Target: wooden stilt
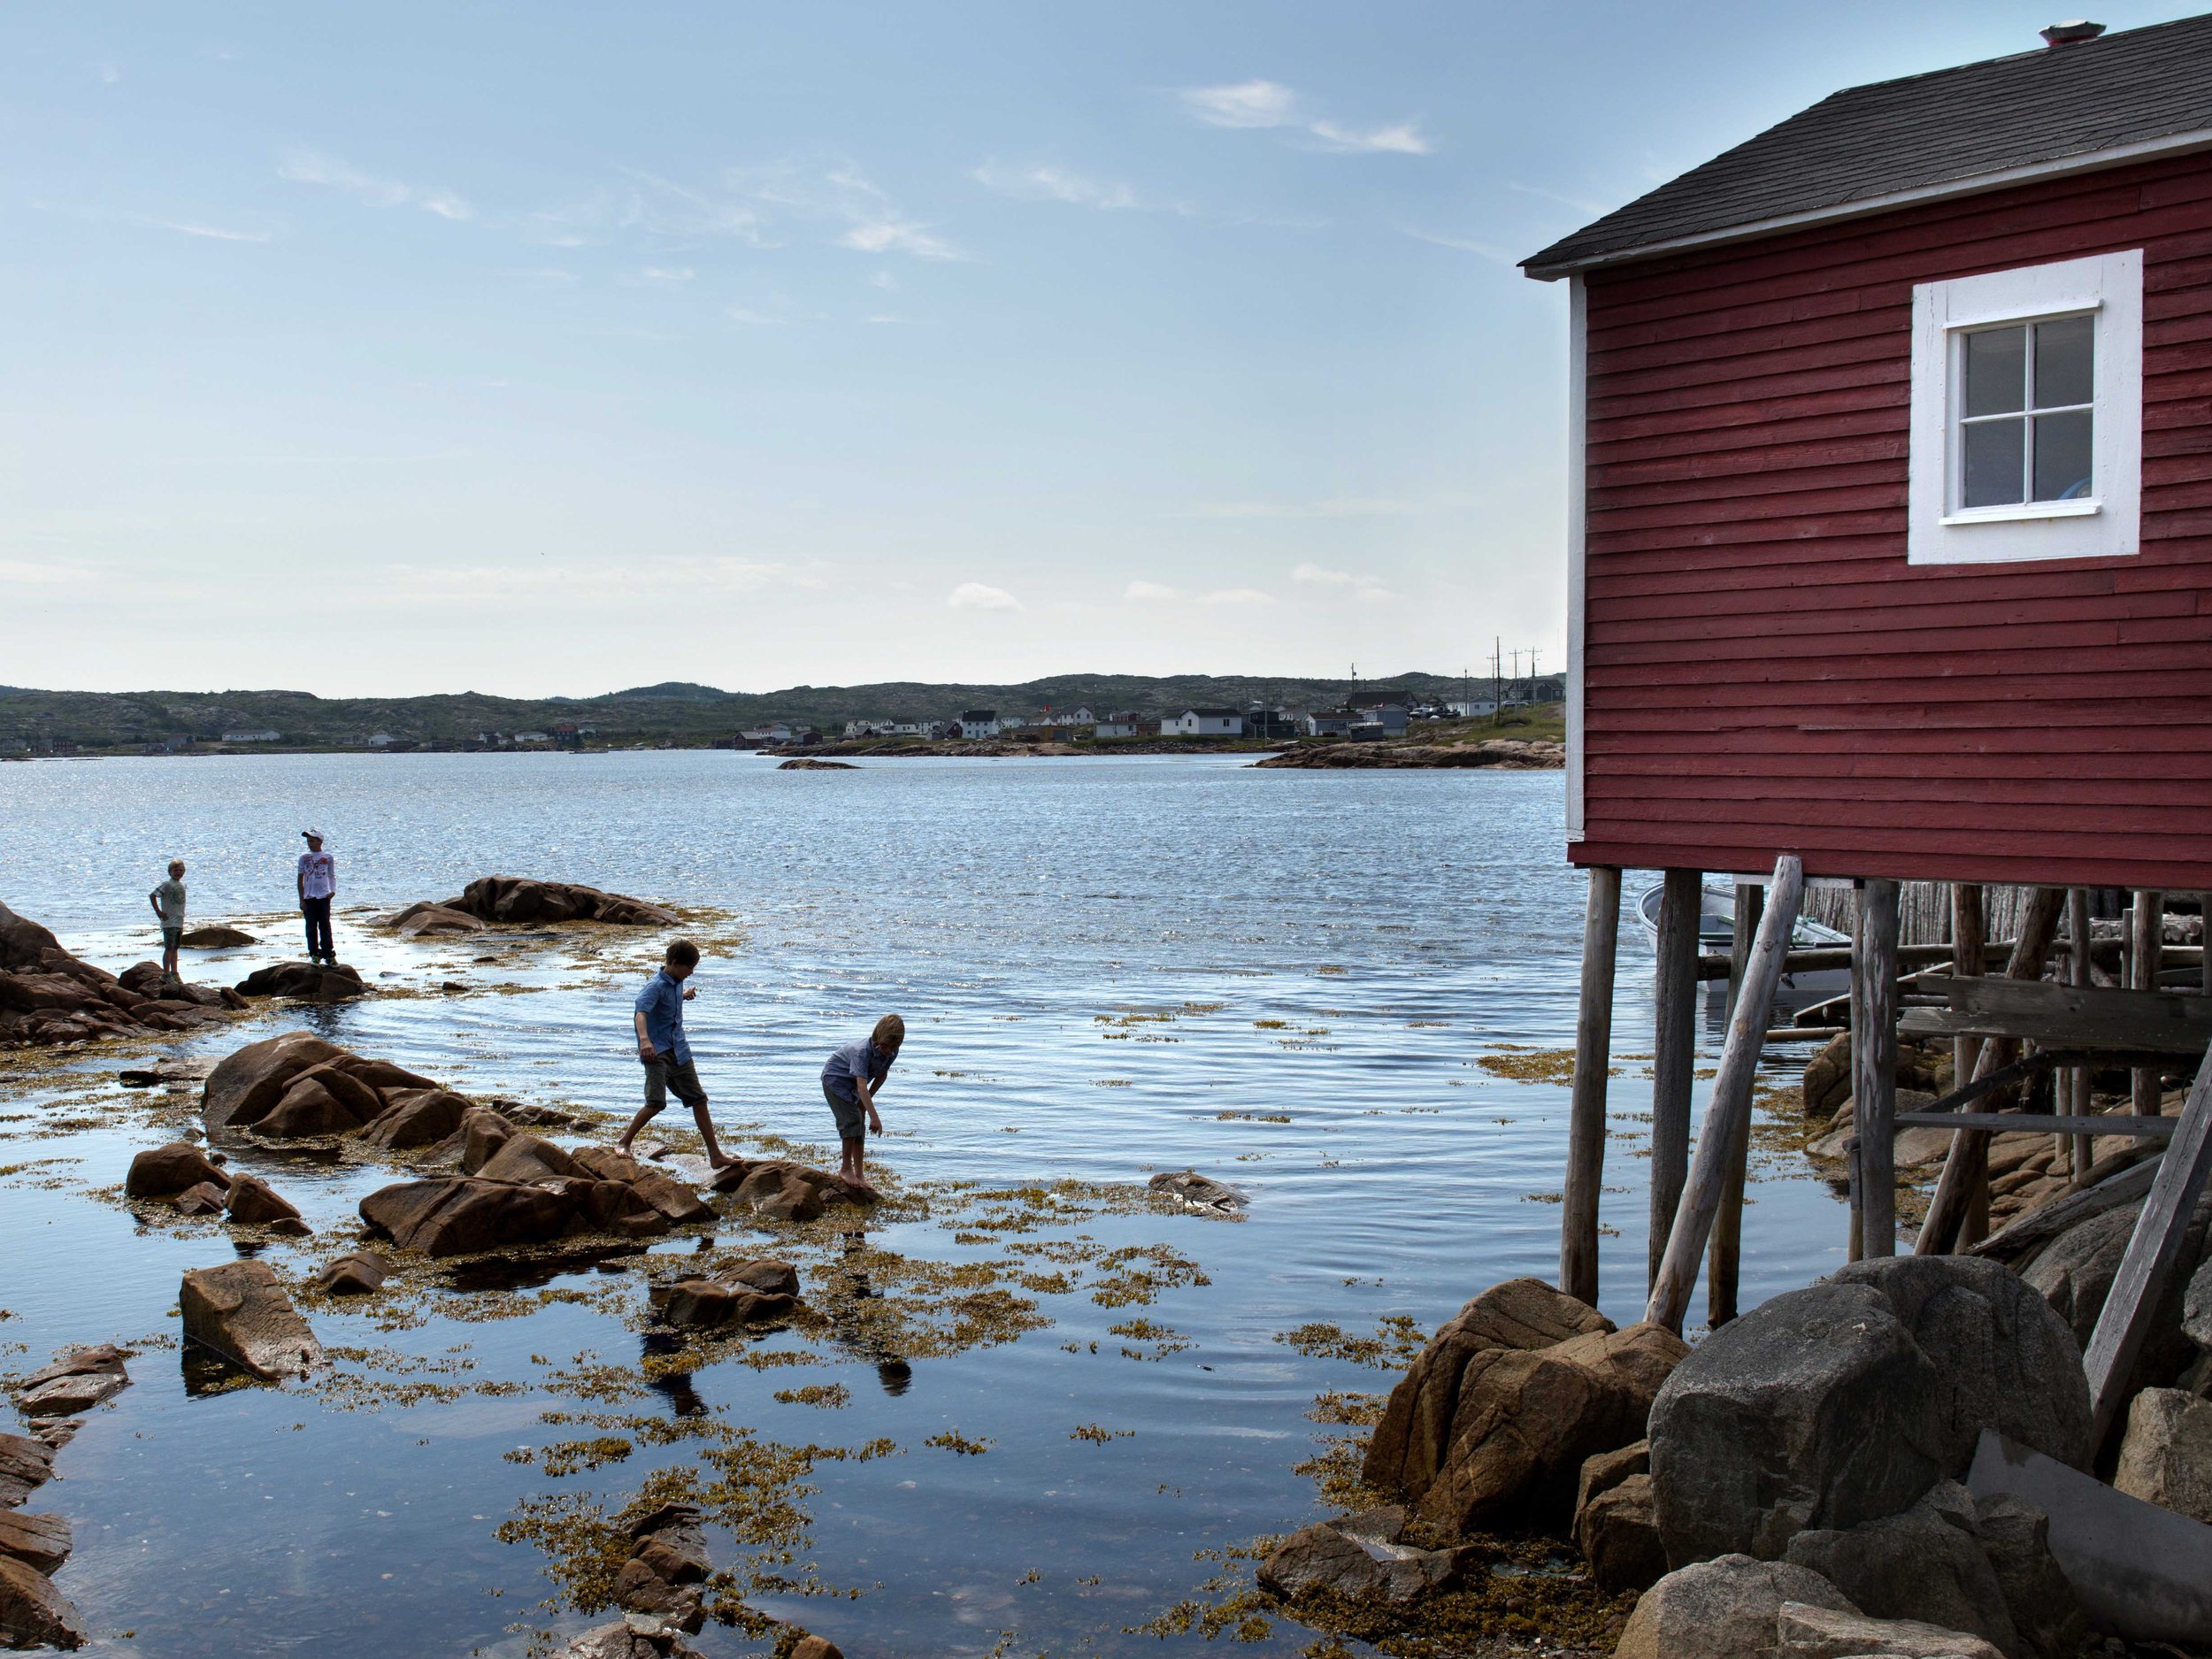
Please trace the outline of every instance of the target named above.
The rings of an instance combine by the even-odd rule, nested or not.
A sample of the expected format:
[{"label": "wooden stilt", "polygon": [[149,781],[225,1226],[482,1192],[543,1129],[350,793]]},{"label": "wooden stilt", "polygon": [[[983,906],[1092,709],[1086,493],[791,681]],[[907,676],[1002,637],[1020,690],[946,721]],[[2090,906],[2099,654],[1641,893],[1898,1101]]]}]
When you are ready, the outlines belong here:
[{"label": "wooden stilt", "polygon": [[1729,1025],[1719,1069],[1701,1127],[1696,1151],[1658,1278],[1647,1309],[1647,1317],[1679,1332],[1722,1196],[1726,1171],[1733,1162],[1739,1135],[1747,1143],[1755,1070],[1763,1041],[1766,1015],[1778,987],[1802,895],[1802,866],[1794,854],[1778,859],[1758,935],[1746,966],[1741,995]]},{"label": "wooden stilt", "polygon": [[[1978,1183],[1986,1177],[1988,1137],[1976,1133],[1955,1136],[1915,1248],[1916,1255],[1947,1254],[1966,1217]],[[2011,979],[2039,980],[2065,902],[2065,888],[2038,887],[2032,896],[2004,975]],[[1977,1079],[1995,1071],[2012,1062],[2014,1044],[2006,1039],[1985,1041],[1976,1064]]]},{"label": "wooden stilt", "polygon": [[[2134,893],[2131,918],[2127,984],[2133,989],[2156,989],[2163,942],[2163,893],[2156,890],[2139,890]],[[2138,1067],[2131,1071],[2132,1110],[2138,1116],[2158,1114],[2162,1094],[2160,1071],[2155,1068]]]},{"label": "wooden stilt", "polygon": [[1616,867],[1596,866],[1590,870],[1569,1138],[1569,1156],[1563,1204],[1560,1287],[1567,1294],[1594,1307],[1598,1296],[1599,1211],[1606,1126],[1607,1087],[1622,872]]},{"label": "wooden stilt", "polygon": [[[1985,972],[1986,922],[1985,888],[1978,884],[1954,883],[1951,889],[1952,968],[1955,977],[1979,977]],[[1979,1046],[1978,1039],[1962,1036],[1954,1039],[1954,1087],[1962,1087],[1972,1077]]]},{"label": "wooden stilt", "polygon": [[1893,1256],[1896,1252],[1894,1135],[1896,1063],[1896,958],[1900,930],[1899,885],[1895,880],[1869,879],[1861,887],[1855,946],[1861,965],[1855,1043],[1852,1071],[1856,1130],[1860,1145],[1862,1232],[1859,1250],[1863,1258]]},{"label": "wooden stilt", "polygon": [[[2092,933],[2088,888],[2078,887],[2068,891],[2068,926],[2070,942],[2069,979],[2075,987],[2088,987],[2091,983],[2091,945]],[[2085,1117],[2091,1113],[2091,1068],[2085,1064],[2071,1068],[2068,1079],[2071,1115]],[[2090,1136],[2070,1136],[2070,1177],[2076,1190],[2085,1187],[2092,1156]]]},{"label": "wooden stilt", "polygon": [[2212,995],[2212,891],[2199,894],[2200,908],[2202,925],[2200,952],[2200,987],[2205,994]]},{"label": "wooden stilt", "polygon": [[[1748,1134],[1735,1148],[1730,1163],[1712,1232],[1708,1271],[1709,1326],[1715,1329],[1736,1317],[1740,1258],[1741,1218],[1747,1171]],[[1730,1003],[1731,1017],[1742,998],[1744,976],[1765,905],[1765,888],[1758,883],[1737,883],[1731,958]],[[1765,1011],[1762,1009],[1757,1014],[1763,1032]]]},{"label": "wooden stilt", "polygon": [[[1850,975],[1847,1000],[1850,1060],[1849,1080],[1854,1097],[1857,1087],[1857,1069],[1864,1039],[1863,992],[1865,975],[1864,928],[1857,924],[1856,916],[1863,912],[1863,882],[1855,891],[1855,924],[1852,935]],[[1847,1257],[1850,1262],[1863,1259],[1864,1228],[1864,1142],[1857,1129],[1855,1118],[1846,1141],[1848,1202]]]},{"label": "wooden stilt", "polygon": [[2212,1174],[2212,1054],[2207,1054],[2188,1094],[2177,1128],[2168,1147],[2084,1355],[2084,1364],[2093,1403],[2094,1445],[2101,1445],[2126,1400],[2137,1357],[2161,1303],[2208,1174]]},{"label": "wooden stilt", "polygon": [[1687,1171],[1692,1098],[1695,1065],[1698,938],[1701,905],[1702,872],[1672,869],[1665,872],[1658,931],[1647,1287],[1655,1283]]}]

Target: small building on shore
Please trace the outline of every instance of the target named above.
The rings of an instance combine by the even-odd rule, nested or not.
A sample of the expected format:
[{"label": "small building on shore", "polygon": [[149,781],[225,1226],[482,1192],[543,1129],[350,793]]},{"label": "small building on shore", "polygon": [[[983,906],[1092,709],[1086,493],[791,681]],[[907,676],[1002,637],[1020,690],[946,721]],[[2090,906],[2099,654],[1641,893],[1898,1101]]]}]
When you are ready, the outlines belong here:
[{"label": "small building on shore", "polygon": [[1161,729],[1162,737],[1194,738],[1233,737],[1243,735],[1244,718],[1240,710],[1220,708],[1193,708],[1163,720]]},{"label": "small building on shore", "polygon": [[1001,729],[1001,723],[995,710],[972,710],[962,712],[958,718],[946,728],[945,735],[949,738],[968,740],[987,739],[996,736]]},{"label": "small building on shore", "polygon": [[1332,738],[1345,738],[1350,736],[1351,727],[1360,717],[1348,708],[1339,707],[1310,710],[1304,718],[1304,729],[1308,736]]}]

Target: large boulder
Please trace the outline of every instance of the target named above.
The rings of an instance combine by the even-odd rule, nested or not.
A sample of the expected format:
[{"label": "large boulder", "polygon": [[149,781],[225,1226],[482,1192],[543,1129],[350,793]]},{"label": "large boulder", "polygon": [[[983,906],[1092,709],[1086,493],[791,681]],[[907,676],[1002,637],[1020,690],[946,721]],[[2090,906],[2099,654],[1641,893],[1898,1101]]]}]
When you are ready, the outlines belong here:
[{"label": "large boulder", "polygon": [[381,1114],[385,1104],[375,1089],[331,1062],[308,1068],[294,1079],[278,1102],[252,1127],[256,1133],[270,1140],[349,1134]]},{"label": "large boulder", "polygon": [[289,960],[256,970],[234,988],[243,997],[281,997],[325,1002],[345,1000],[364,995],[367,989],[357,969],[344,964],[328,965]]},{"label": "large boulder", "polygon": [[472,1103],[465,1096],[448,1089],[434,1087],[426,1088],[403,1088],[386,1092],[387,1108],[366,1125],[361,1137],[364,1142],[396,1151],[435,1145],[455,1133]]},{"label": "large boulder", "polygon": [[1811,1571],[1783,1563],[1727,1555],[1674,1570],[1640,1597],[1616,1650],[1616,1659],[1775,1659],[1778,1617],[1786,1602],[1855,1615],[1858,1612],[1840,1591]]},{"label": "large boulder", "polygon": [[1532,1277],[1502,1282],[1479,1294],[1438,1331],[1393,1390],[1367,1448],[1362,1479],[1371,1487],[1418,1501],[1433,1483],[1448,1446],[1463,1377],[1475,1356],[1498,1349],[1533,1350],[1616,1328],[1595,1310]]},{"label": "large boulder", "polygon": [[47,1647],[73,1650],[83,1645],[85,1636],[78,1612],[45,1576],[27,1563],[7,1556],[0,1556],[0,1637],[7,1647],[23,1648]]},{"label": "large boulder", "polygon": [[375,918],[376,925],[395,929],[403,938],[472,933],[486,931],[486,925],[480,918],[437,901],[419,901],[399,911]]},{"label": "large boulder", "polygon": [[472,881],[459,898],[445,902],[443,907],[488,921],[513,924],[535,924],[584,920],[633,926],[674,926],[682,919],[672,910],[638,899],[580,885],[492,875]]},{"label": "large boulder", "polygon": [[1656,1396],[1649,1423],[1657,1521],[1670,1563],[1686,1564],[1732,1553],[1771,1561],[1806,1527],[1847,1528],[1905,1509],[1944,1472],[1945,1439],[1933,1365],[1879,1293],[1869,1286],[1823,1284],[1780,1295],[1713,1333],[1678,1367]]},{"label": "large boulder", "polygon": [[1775,1632],[1777,1659],[2007,1659],[1998,1647],[1975,1635],[1916,1620],[1884,1619],[1793,1601],[1778,1611]]},{"label": "large boulder", "polygon": [[226,1188],[230,1179],[198,1148],[188,1142],[174,1142],[135,1154],[129,1167],[125,1184],[126,1197],[137,1198],[171,1197],[204,1182]]},{"label": "large boulder", "polygon": [[388,1272],[388,1263],[376,1252],[365,1250],[349,1253],[329,1263],[316,1275],[315,1286],[330,1295],[356,1295],[373,1294],[383,1283]]},{"label": "large boulder", "polygon": [[294,1031],[241,1048],[219,1063],[203,1086],[202,1118],[210,1133],[250,1128],[276,1105],[295,1079],[312,1067],[341,1056],[342,1049],[309,1033]]},{"label": "large boulder", "polygon": [[233,1181],[228,1190],[227,1212],[232,1222],[244,1225],[274,1226],[286,1231],[306,1232],[301,1211],[259,1178],[246,1173]]},{"label": "large boulder", "polygon": [[242,1258],[216,1267],[188,1271],[183,1277],[179,1300],[184,1334],[263,1379],[305,1374],[320,1363],[322,1352],[311,1327],[296,1310],[267,1262]]},{"label": "large boulder", "polygon": [[359,1212],[370,1228],[401,1247],[441,1257],[544,1242],[561,1236],[576,1215],[580,1196],[573,1183],[554,1182],[545,1186],[521,1185],[465,1176],[395,1184],[374,1191],[360,1201]]},{"label": "large boulder", "polygon": [[211,925],[185,931],[179,942],[184,949],[215,949],[240,948],[257,943],[256,937],[236,928],[220,925]]},{"label": "large boulder", "polygon": [[787,1316],[796,1308],[796,1298],[788,1294],[759,1292],[746,1286],[692,1278],[654,1291],[650,1299],[665,1322],[679,1326],[709,1327],[764,1322]]},{"label": "large boulder", "polygon": [[507,1138],[495,1152],[475,1171],[484,1180],[529,1183],[571,1176],[578,1173],[573,1161],[562,1148],[538,1136],[518,1133]]},{"label": "large boulder", "polygon": [[1590,1333],[1537,1350],[1495,1348],[1471,1357],[1463,1374],[1448,1446],[1435,1479],[1416,1506],[1420,1517],[1455,1533],[1510,1524],[1564,1527],[1573,1516],[1578,1481],[1586,1458],[1643,1438],[1654,1400],[1673,1370],[1691,1350],[1664,1326],[1646,1323],[1616,1332]]},{"label": "large boulder", "polygon": [[2035,1659],[2077,1659],[2089,1636],[2090,1625],[2074,1588],[2049,1548],[2050,1517],[2038,1506],[2016,1495],[1998,1494],[1974,1500],[1981,1547],[1994,1571],[2023,1648]]},{"label": "large boulder", "polygon": [[2212,1523],[2212,1401],[2199,1400],[2177,1389],[2146,1388],[2131,1402],[2124,1440],[2112,1485],[2120,1491],[2205,1523]]},{"label": "large boulder", "polygon": [[1891,1257],[1850,1265],[1828,1282],[1779,1296],[1710,1335],[1668,1381],[1652,1411],[1653,1471],[1660,1528],[1671,1563],[1688,1563],[1732,1550],[1774,1559],[1802,1529],[1846,1531],[1909,1508],[1940,1477],[1963,1475],[1985,1426],[2078,1468],[2090,1454],[2088,1402],[2078,1354],[2063,1323],[2001,1265],[1974,1257]]},{"label": "large boulder", "polygon": [[1806,1117],[1817,1118],[1832,1115],[1853,1094],[1852,1059],[1848,1032],[1833,1036],[1804,1068],[1801,1084],[1801,1098]]},{"label": "large boulder", "polygon": [[1866,1613],[1879,1619],[1920,1619],[1980,1637],[2010,1655],[2022,1647],[1996,1572],[1983,1548],[1973,1501],[1962,1485],[1941,1480],[1910,1509],[1845,1531],[1808,1529],[1790,1540],[1786,1560],[1821,1574]]},{"label": "large boulder", "polygon": [[[2077,1340],[2085,1348],[2128,1246],[2143,1204],[2140,1200],[2086,1220],[2054,1238],[2021,1268],[2022,1279],[2049,1302],[2073,1331]],[[2128,1383],[2130,1391],[2171,1382],[2195,1356],[2196,1347],[2184,1333],[2186,1302],[2193,1271],[2205,1258],[2208,1234],[2212,1233],[2212,1188],[2201,1197],[2187,1228],[2171,1274]]]}]

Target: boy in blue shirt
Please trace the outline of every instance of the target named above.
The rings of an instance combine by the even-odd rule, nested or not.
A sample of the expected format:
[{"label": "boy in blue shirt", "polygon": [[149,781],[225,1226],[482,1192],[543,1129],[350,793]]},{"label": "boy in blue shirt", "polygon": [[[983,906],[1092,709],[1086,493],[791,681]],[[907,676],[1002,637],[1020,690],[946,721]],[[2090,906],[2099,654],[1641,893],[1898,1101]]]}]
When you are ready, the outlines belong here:
[{"label": "boy in blue shirt", "polygon": [[720,1152],[710,1118],[708,1097],[697,1075],[683,1026],[683,1002],[696,998],[696,988],[683,986],[697,966],[701,953],[690,941],[679,940],[668,946],[663,967],[636,997],[633,1017],[640,1060],[644,1069],[645,1103],[618,1141],[617,1151],[629,1156],[634,1137],[649,1121],[664,1109],[671,1087],[693,1110],[710,1165],[718,1170],[737,1162]]},{"label": "boy in blue shirt", "polygon": [[874,1101],[902,1046],[905,1027],[900,1016],[889,1013],[878,1021],[870,1036],[838,1048],[826,1063],[821,1078],[824,1092],[836,1121],[841,1145],[840,1175],[849,1185],[872,1197],[876,1191],[864,1177],[864,1130],[881,1135],[884,1129]]}]

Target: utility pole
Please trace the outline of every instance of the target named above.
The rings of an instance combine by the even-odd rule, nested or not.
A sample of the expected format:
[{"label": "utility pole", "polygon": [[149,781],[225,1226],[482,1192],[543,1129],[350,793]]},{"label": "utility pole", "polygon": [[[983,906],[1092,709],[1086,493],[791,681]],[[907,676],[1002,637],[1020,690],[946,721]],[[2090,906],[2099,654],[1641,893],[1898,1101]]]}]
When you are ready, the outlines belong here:
[{"label": "utility pole", "polygon": [[1493,680],[1493,710],[1491,719],[1494,727],[1500,723],[1502,703],[1502,689],[1500,674],[1502,664],[1502,636],[1494,636]]}]

